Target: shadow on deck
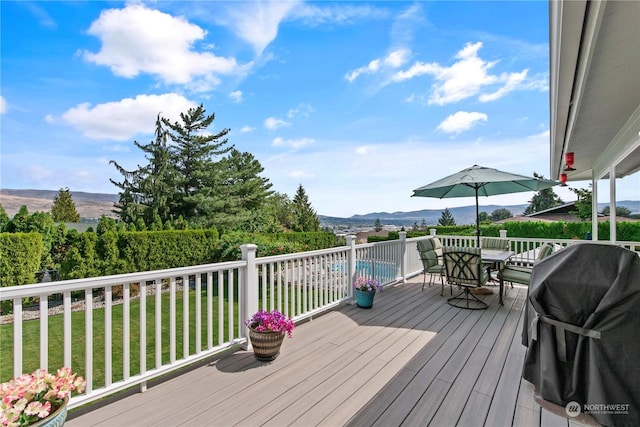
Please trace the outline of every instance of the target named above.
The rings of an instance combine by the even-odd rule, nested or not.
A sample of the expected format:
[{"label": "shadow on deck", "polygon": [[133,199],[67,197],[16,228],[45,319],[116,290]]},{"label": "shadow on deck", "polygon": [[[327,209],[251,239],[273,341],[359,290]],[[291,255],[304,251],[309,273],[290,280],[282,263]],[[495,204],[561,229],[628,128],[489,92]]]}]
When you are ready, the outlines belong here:
[{"label": "shadow on deck", "polygon": [[509,290],[504,307],[499,307],[496,286],[493,295],[482,296],[489,305],[487,310],[473,311],[450,307],[440,295],[440,285],[421,290],[422,280],[420,276],[404,284],[388,288],[376,296],[373,309],[361,309],[354,305],[347,305],[298,326],[292,339],[285,339],[280,357],[271,363],[258,363],[250,352],[239,351],[217,357],[202,365],[151,387],[144,393],[135,393],[109,403],[96,403],[69,414],[66,426],[203,426],[309,426],[313,425],[334,426],[443,426],[463,425],[474,426],[531,426],[580,425],[540,408],[533,400],[532,386],[520,378],[525,349],[520,342],[526,288],[517,286]]}]

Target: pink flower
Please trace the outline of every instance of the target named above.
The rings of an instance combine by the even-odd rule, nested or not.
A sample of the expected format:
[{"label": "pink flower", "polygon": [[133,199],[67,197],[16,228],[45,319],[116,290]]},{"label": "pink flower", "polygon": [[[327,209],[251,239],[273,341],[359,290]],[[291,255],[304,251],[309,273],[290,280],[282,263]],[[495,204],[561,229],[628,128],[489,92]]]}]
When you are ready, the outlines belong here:
[{"label": "pink flower", "polygon": [[28,404],[24,411],[25,414],[31,416],[35,415],[39,418],[44,418],[50,414],[51,408],[51,402],[47,401],[43,403],[41,402],[32,402]]}]

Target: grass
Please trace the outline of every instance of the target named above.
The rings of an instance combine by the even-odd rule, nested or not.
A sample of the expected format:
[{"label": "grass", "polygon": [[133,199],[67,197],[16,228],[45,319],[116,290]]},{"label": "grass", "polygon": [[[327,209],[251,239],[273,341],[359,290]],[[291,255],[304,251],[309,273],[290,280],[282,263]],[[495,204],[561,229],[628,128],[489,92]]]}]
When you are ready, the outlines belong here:
[{"label": "grass", "polygon": [[[93,388],[105,386],[105,308],[93,309]],[[111,341],[112,381],[117,381],[123,378],[124,322],[124,304],[112,306],[112,337]],[[23,322],[23,372],[31,372],[39,368],[40,360],[40,321],[36,319]],[[85,344],[86,340],[85,327],[85,311],[72,312],[72,357],[71,368],[85,377]],[[64,365],[63,314],[48,317],[48,366],[52,368]],[[140,374],[140,299],[130,301],[130,351],[130,375]],[[9,381],[13,376],[13,324],[0,325],[0,382]],[[155,323],[156,306],[154,297],[148,296],[146,300],[146,364],[147,370],[155,367],[156,350]],[[163,364],[168,363],[170,359],[170,326],[169,311],[170,297],[169,293],[163,293],[161,301],[162,318],[161,323],[161,359]],[[183,349],[183,294],[180,290],[176,295],[176,323],[175,354],[176,360],[187,356]],[[189,354],[195,353],[196,339],[195,305],[196,301],[196,292],[192,290],[188,292],[189,304]],[[201,299],[201,348],[206,348],[207,344],[207,305],[206,291],[202,290]],[[213,345],[218,344],[218,295],[212,295]],[[224,323],[222,342],[229,339],[227,322],[229,306],[227,298],[223,296]],[[233,301],[234,322],[238,315],[238,303]],[[233,333],[237,336],[239,326],[235,324]]]}]

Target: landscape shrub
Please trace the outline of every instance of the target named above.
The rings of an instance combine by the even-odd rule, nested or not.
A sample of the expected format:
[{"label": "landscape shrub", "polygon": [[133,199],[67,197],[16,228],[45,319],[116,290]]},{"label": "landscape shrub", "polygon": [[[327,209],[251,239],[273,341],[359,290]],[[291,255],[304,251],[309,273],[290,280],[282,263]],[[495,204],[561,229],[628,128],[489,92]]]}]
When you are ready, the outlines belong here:
[{"label": "landscape shrub", "polygon": [[14,286],[35,283],[36,273],[39,270],[44,246],[41,233],[31,232],[33,233],[0,233],[0,287]]},{"label": "landscape shrub", "polygon": [[[36,274],[40,267],[43,250],[44,246],[42,236],[38,233],[0,233],[0,287],[7,287],[28,284],[36,283]],[[12,301],[2,301],[0,304],[0,314],[11,313],[13,308]],[[23,300],[23,303],[28,303],[31,299]]]}]

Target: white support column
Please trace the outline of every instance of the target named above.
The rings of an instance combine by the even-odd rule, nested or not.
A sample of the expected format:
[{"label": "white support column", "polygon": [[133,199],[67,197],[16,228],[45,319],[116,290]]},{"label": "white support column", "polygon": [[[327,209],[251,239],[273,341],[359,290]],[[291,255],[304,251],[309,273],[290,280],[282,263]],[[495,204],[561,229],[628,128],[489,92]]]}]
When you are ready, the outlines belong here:
[{"label": "white support column", "polygon": [[598,180],[594,176],[592,179],[592,241],[598,241],[598,218],[597,207],[598,193],[597,189],[598,185]]},{"label": "white support column", "polygon": [[617,239],[617,230],[616,207],[616,182],[615,165],[611,164],[609,172],[610,192],[610,239],[611,243],[616,243]]},{"label": "white support column", "polygon": [[406,231],[399,231],[399,238],[401,246],[401,272],[402,282],[406,284],[407,257],[407,243],[406,239],[407,233]]},{"label": "white support column", "polygon": [[[240,293],[241,297],[240,305],[241,309],[241,319],[249,319],[258,309],[258,279],[256,263],[256,254],[257,246],[254,244],[245,244],[241,246],[242,260],[247,262],[241,281],[240,285],[242,289]],[[248,341],[242,346],[246,350],[251,350],[248,327],[244,325],[239,325],[242,332],[241,336],[246,337]]]},{"label": "white support column", "polygon": [[499,237],[503,239],[506,239],[507,237],[507,230],[503,229],[499,230]]},{"label": "white support column", "polygon": [[353,298],[353,283],[356,273],[356,235],[347,235],[346,240],[347,246],[349,246],[348,265],[348,276],[349,280],[348,291],[347,295],[351,298]]},{"label": "white support column", "polygon": [[430,236],[436,236],[436,232],[437,230],[433,228],[429,229],[429,232]]}]

